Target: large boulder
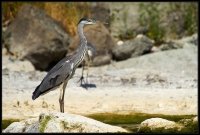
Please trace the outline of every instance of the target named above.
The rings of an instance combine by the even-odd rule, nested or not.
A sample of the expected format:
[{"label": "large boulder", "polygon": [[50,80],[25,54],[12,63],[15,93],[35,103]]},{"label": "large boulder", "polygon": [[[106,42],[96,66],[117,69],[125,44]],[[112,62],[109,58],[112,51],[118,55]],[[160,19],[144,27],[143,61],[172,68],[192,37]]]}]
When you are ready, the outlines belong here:
[{"label": "large boulder", "polygon": [[36,133],[41,132],[55,132],[60,133],[65,132],[65,133],[69,132],[74,133],[78,132],[81,133],[89,133],[96,132],[94,133],[100,132],[98,133],[109,132],[128,132],[128,131],[120,127],[108,125],[98,121],[78,115],[73,114],[61,113],[55,112],[50,114],[46,113],[47,114],[44,113],[40,114],[39,118],[34,118],[26,120],[21,121],[19,122],[15,122],[8,126],[3,132],[6,133],[10,133],[15,132],[21,133],[28,132],[28,133],[32,132]]},{"label": "large boulder", "polygon": [[112,51],[113,54],[113,58],[116,60],[123,60],[127,59],[131,57],[134,57],[139,56],[143,54],[148,53],[150,52],[154,42],[150,39],[147,37],[143,35],[138,35],[135,39],[129,40],[125,42],[121,45],[115,46]]},{"label": "large boulder", "polygon": [[67,51],[67,48],[70,43],[69,37],[67,33],[65,32],[64,28],[49,16],[42,10],[27,4],[26,4],[21,7],[21,8],[13,22],[9,25],[4,34],[4,43],[10,53],[11,53],[21,60],[26,59],[32,62],[36,69],[43,70],[48,70],[49,68],[63,57],[64,57]]},{"label": "large boulder", "polygon": [[[115,44],[114,41],[106,27],[102,24],[100,23],[95,24],[97,25],[85,26],[84,31],[85,36],[86,36],[88,42],[92,44],[96,49],[96,53],[95,57],[98,57],[98,59],[94,58],[93,63],[93,65],[97,66],[107,64],[111,62],[112,58],[111,50]],[[78,35],[76,35],[71,43],[69,48],[69,52],[72,52],[78,47],[79,43],[79,39]],[[105,57],[106,55],[106,59]]]}]

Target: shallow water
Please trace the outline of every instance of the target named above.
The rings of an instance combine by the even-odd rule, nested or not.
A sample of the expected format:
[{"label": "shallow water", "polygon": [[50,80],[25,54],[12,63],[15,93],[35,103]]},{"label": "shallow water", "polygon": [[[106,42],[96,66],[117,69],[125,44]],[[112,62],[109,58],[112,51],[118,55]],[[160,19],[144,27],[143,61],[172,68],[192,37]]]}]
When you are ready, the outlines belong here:
[{"label": "shallow water", "polygon": [[117,124],[114,126],[118,126],[123,128],[133,133],[137,133],[137,132],[139,128],[140,124]]}]

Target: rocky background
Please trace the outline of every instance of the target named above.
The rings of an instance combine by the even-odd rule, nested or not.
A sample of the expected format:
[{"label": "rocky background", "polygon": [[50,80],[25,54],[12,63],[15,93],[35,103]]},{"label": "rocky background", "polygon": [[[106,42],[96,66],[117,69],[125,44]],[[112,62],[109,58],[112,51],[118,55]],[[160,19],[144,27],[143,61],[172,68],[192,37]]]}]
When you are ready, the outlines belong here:
[{"label": "rocky background", "polygon": [[[106,3],[100,2],[86,3],[82,2],[78,3],[55,3],[29,2],[25,3],[21,2],[3,2],[2,41],[2,118],[4,120],[16,119],[25,121],[11,123],[12,124],[2,132],[109,132],[131,132],[122,128],[102,123],[83,117],[89,115],[103,113],[110,113],[123,115],[143,113],[148,114],[177,115],[183,116],[183,119],[177,122],[167,120],[160,118],[154,118],[135,123],[139,125],[136,132],[145,133],[160,132],[164,133],[185,132],[197,132],[197,73],[197,48],[198,44],[197,25],[197,3],[138,3]],[[33,101],[31,97],[34,90],[49,70],[62,58],[69,54],[73,53],[78,46],[79,39],[76,31],[77,23],[84,16],[94,18],[103,22],[92,26],[85,27],[84,31],[88,41],[95,47],[96,52],[90,67],[88,82],[92,86],[87,89],[81,87],[79,81],[82,70],[81,66],[77,69],[75,74],[68,84],[65,96],[65,106],[66,116],[59,112],[59,90],[53,91]],[[185,115],[190,115],[191,119],[186,119]],[[61,121],[63,127],[59,126]]]}]

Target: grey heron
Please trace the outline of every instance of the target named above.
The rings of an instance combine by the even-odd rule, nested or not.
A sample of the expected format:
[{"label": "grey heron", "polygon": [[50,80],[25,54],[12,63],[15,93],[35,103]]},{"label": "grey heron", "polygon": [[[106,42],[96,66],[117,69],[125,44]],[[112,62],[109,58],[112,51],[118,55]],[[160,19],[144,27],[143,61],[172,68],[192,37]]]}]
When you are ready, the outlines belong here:
[{"label": "grey heron", "polygon": [[74,74],[76,69],[83,60],[87,51],[88,50],[86,37],[85,37],[83,32],[83,28],[85,25],[96,24],[96,21],[91,19],[82,18],[79,22],[78,25],[78,32],[80,40],[80,42],[79,46],[75,52],[71,55],[67,56],[58,62],[47,74],[41,82],[36,88],[34,92],[33,91],[32,99],[34,100],[40,96],[41,95],[43,95],[51,91],[51,90],[55,90],[56,88],[60,87],[60,95],[59,99],[60,107],[60,111],[64,113],[64,101],[65,89],[69,80],[73,77]]}]

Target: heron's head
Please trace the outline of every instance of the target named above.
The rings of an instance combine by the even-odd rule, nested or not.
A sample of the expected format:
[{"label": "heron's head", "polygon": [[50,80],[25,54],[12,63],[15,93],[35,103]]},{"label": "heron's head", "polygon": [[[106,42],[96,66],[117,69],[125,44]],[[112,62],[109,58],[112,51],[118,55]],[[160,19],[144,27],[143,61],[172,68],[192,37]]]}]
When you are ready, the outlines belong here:
[{"label": "heron's head", "polygon": [[96,24],[96,21],[94,19],[90,19],[82,18],[81,20],[80,18],[79,25],[80,23],[83,24]]}]

